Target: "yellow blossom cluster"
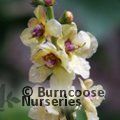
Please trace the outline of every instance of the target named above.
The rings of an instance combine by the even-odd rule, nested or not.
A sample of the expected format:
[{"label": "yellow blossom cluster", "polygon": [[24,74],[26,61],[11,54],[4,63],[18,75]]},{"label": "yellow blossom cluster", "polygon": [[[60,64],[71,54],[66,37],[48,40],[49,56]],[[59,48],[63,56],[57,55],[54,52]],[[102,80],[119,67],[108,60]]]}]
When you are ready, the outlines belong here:
[{"label": "yellow blossom cluster", "polygon": [[[93,81],[89,79],[90,75],[90,67],[89,63],[86,59],[90,58],[96,51],[98,46],[98,43],[95,37],[91,33],[83,31],[78,31],[77,25],[73,22],[73,18],[72,14],[68,11],[64,14],[64,19],[57,21],[54,17],[48,20],[48,16],[45,7],[38,5],[35,9],[34,11],[35,17],[31,18],[28,22],[28,26],[22,33],[20,37],[24,45],[30,47],[31,53],[31,59],[33,64],[30,69],[29,76],[29,80],[34,83],[39,84],[43,83],[49,77],[50,77],[49,81],[51,90],[52,89],[65,89],[67,90],[71,88],[73,84],[73,81],[77,75],[81,76],[82,79],[87,79],[84,81],[80,80],[81,89],[83,90],[95,88],[93,89],[102,89],[104,88],[100,85],[96,86],[93,86]],[[32,107],[29,113],[29,115],[32,119],[39,120],[68,120],[65,115],[61,112],[60,108],[58,109],[53,106],[47,107],[43,106],[41,107]],[[101,98],[93,99],[89,98],[81,97],[81,103],[86,113],[87,119],[90,120],[98,120],[97,112],[96,107],[100,105],[100,104],[104,98],[99,99]],[[67,20],[70,22],[65,22],[66,18]],[[68,15],[67,17],[65,18],[66,15]],[[74,113],[73,116],[75,116]]]}]

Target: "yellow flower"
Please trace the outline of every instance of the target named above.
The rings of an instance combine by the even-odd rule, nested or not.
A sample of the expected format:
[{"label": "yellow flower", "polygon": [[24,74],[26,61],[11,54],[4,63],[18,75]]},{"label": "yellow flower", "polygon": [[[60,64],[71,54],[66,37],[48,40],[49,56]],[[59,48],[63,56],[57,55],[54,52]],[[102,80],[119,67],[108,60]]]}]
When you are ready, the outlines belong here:
[{"label": "yellow flower", "polygon": [[60,50],[56,50],[58,49],[52,44],[53,43],[47,42],[39,45],[39,49],[32,57],[32,59],[34,63],[35,64],[31,67],[29,75],[30,77],[30,81],[34,82],[35,83],[41,83],[45,81],[48,77],[49,76],[51,75],[50,80],[50,84],[52,88],[60,89],[65,88],[69,88],[72,84],[73,79],[74,81],[75,76],[74,72],[71,71],[69,67],[69,60],[67,55],[64,51]]},{"label": "yellow flower", "polygon": [[88,58],[92,56],[94,52],[95,53],[96,52],[98,45],[96,38],[91,34],[83,31],[79,31],[81,32],[77,33],[77,27],[75,23],[74,22],[70,24],[66,24],[62,26],[63,33],[63,37],[62,35],[57,41],[57,44],[62,50],[66,52],[70,59],[70,67],[74,72],[75,73],[82,76],[85,79],[89,78],[90,72],[90,67],[89,62],[86,61],[86,58]]},{"label": "yellow flower", "polygon": [[22,42],[27,46],[33,47],[34,46],[38,44],[39,43],[40,43],[48,38],[54,36],[52,37],[57,37],[61,36],[62,32],[62,27],[61,25],[57,20],[53,19],[47,21],[46,13],[43,7],[42,6],[38,6],[34,11],[35,16],[36,16],[35,18],[31,18],[28,23],[28,28],[27,28],[22,32],[21,37]]},{"label": "yellow flower", "polygon": [[65,50],[69,55],[72,54],[76,54],[81,57],[85,58],[89,58],[90,57],[96,52],[98,45],[96,38],[90,33],[82,31],[81,30],[78,34],[77,31],[77,27],[75,23],[71,23],[73,24],[66,24],[62,26],[63,34],[63,36],[59,38],[57,42],[59,47]]},{"label": "yellow flower", "polygon": [[[82,96],[81,99],[81,103],[85,110],[87,117],[88,120],[99,120],[99,116],[98,118],[96,107],[98,107],[105,98],[103,97],[96,96],[95,98],[91,97],[93,98],[89,97],[86,97]],[[95,91],[100,90],[104,90],[102,86],[101,85],[93,86],[93,81],[90,79],[86,80],[84,82],[81,80],[80,79],[81,87],[82,91],[87,90],[91,90],[89,91],[93,90],[97,90]]]}]

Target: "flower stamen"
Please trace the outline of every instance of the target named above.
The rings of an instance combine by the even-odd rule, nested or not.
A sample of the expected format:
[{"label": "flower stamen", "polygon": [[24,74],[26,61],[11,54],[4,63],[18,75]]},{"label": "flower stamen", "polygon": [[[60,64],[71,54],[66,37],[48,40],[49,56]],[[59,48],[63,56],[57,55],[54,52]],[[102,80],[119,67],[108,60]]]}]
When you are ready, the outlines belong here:
[{"label": "flower stamen", "polygon": [[71,41],[69,40],[68,39],[65,43],[65,48],[66,52],[71,52],[75,50],[75,48]]},{"label": "flower stamen", "polygon": [[41,24],[38,25],[34,28],[32,32],[32,36],[35,37],[39,38],[39,37],[43,36],[43,35],[45,31],[45,27]]},{"label": "flower stamen", "polygon": [[60,59],[57,57],[52,53],[48,54],[45,56],[43,58],[44,61],[46,66],[49,68],[53,68],[54,67],[59,63],[60,63]]}]

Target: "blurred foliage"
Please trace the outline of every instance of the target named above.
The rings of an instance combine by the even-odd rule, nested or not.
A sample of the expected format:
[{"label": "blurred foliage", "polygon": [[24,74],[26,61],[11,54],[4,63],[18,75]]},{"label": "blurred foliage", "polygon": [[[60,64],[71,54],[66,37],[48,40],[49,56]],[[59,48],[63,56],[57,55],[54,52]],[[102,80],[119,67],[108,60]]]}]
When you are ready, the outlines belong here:
[{"label": "blurred foliage", "polygon": [[[0,120],[31,120],[28,116],[29,107],[27,108],[21,107],[20,103],[19,105],[13,108],[6,108],[4,112],[0,112]],[[119,113],[109,113],[109,114],[106,112],[104,112],[104,113],[99,111],[100,120],[120,120],[119,115]],[[79,118],[80,116],[76,119],[78,120],[82,120]]]},{"label": "blurred foliage", "polygon": [[29,109],[27,108],[21,107],[20,103],[19,105],[12,108],[7,108],[6,106],[5,111],[1,112],[0,113],[0,120],[32,120],[28,117],[28,113]]}]

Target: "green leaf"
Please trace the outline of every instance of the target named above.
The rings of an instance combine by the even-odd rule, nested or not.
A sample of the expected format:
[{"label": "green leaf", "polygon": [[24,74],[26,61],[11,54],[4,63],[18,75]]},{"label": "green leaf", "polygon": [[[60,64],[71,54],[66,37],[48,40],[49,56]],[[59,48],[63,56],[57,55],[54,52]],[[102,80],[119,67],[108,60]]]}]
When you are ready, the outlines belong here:
[{"label": "green leaf", "polygon": [[18,98],[14,97],[13,97],[12,96],[11,101],[15,103],[19,103],[20,101]]},{"label": "green leaf", "polygon": [[81,108],[81,110],[77,111],[77,119],[75,120],[87,120],[87,118],[84,108]]},{"label": "green leaf", "polygon": [[8,106],[9,108],[13,108],[13,104],[12,103],[8,101]]}]

